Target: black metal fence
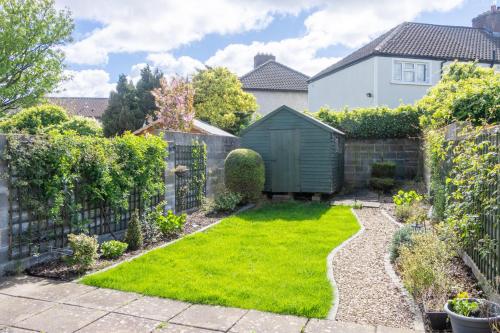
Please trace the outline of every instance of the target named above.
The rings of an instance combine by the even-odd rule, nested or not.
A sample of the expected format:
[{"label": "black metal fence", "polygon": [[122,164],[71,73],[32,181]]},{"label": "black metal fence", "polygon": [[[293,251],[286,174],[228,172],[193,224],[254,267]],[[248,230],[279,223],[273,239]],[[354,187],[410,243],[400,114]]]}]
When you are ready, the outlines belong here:
[{"label": "black metal fence", "polygon": [[197,183],[196,179],[206,178],[207,169],[206,160],[202,154],[196,154],[194,150],[200,149],[200,145],[175,145],[175,168],[176,172],[175,181],[175,212],[182,212],[198,208],[201,206],[203,197],[206,193],[206,180],[201,190]]},{"label": "black metal fence", "polygon": [[57,221],[36,216],[29,208],[23,205],[24,200],[29,194],[11,187],[9,193],[9,260],[21,259],[61,249],[67,246],[67,234],[83,232],[92,235],[112,234],[126,229],[132,213],[137,209],[141,215],[147,208],[152,208],[163,200],[163,195],[159,193],[145,201],[141,198],[141,194],[135,189],[128,198],[128,209],[121,209],[115,210],[110,207],[105,202],[92,204],[82,197],[75,198],[79,209],[71,211],[65,206],[63,210],[62,218]]}]

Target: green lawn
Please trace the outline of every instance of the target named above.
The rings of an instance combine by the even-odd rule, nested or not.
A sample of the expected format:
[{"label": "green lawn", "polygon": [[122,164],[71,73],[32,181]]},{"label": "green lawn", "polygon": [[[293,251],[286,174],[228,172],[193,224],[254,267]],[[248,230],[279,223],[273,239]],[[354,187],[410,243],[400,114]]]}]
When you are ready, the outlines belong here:
[{"label": "green lawn", "polygon": [[326,260],[328,253],[359,230],[359,225],[348,207],[331,207],[325,204],[311,203],[286,203],[270,205],[227,218],[218,225],[204,232],[189,236],[174,244],[148,253],[130,262],[124,263],[110,270],[82,278],[82,283],[89,285],[136,292],[147,295],[165,297],[197,303],[212,304],[312,317],[323,318],[327,315],[332,303],[332,289],[326,274],[327,265]]}]

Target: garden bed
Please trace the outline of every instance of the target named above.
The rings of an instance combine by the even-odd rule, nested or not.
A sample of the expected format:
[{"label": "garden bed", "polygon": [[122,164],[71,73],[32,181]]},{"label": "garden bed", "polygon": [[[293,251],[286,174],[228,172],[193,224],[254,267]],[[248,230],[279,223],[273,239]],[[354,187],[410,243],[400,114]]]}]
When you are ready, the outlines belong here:
[{"label": "garden bed", "polygon": [[[97,259],[91,270],[87,271],[86,273],[94,272],[120,262],[128,260],[133,257],[162,245],[177,238],[187,235],[212,224],[229,215],[230,214],[211,214],[207,216],[201,211],[196,211],[189,214],[183,230],[181,234],[169,238],[165,238],[153,243],[147,243],[142,249],[134,251],[129,251],[119,258],[113,260],[101,258]],[[26,274],[34,276],[69,281],[81,277],[83,273],[77,271],[74,266],[68,264],[61,258],[37,264],[26,270]]]},{"label": "garden bed", "polygon": [[189,236],[176,243],[150,252],[131,261],[125,262],[109,270],[84,277],[82,283],[89,285],[141,293],[146,295],[170,298],[191,302],[235,307],[311,317],[326,317],[331,307],[333,296],[332,287],[327,277],[327,256],[332,250],[359,230],[359,225],[349,207],[330,207],[326,203],[293,203],[270,204],[225,219],[218,225],[204,232]]}]

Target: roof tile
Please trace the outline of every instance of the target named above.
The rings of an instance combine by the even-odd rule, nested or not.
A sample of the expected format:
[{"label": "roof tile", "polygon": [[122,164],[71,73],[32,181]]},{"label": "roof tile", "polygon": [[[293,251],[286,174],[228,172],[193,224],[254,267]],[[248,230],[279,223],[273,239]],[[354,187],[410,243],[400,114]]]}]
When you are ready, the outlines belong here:
[{"label": "roof tile", "polygon": [[244,89],[287,91],[302,91],[307,92],[307,84],[308,76],[275,61],[270,60],[244,75],[240,79]]}]

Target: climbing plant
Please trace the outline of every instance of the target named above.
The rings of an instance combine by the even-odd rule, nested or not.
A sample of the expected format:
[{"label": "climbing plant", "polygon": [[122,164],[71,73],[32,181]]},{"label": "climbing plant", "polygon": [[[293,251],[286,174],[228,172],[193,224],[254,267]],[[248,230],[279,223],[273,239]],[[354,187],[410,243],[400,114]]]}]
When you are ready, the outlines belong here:
[{"label": "climbing plant", "polygon": [[196,193],[196,198],[198,202],[202,202],[203,197],[205,192],[204,190],[206,182],[206,176],[207,154],[207,148],[205,142],[193,141],[192,146],[192,151],[191,151],[193,163],[192,162],[192,167],[195,172],[193,172],[191,185],[193,189]]}]

